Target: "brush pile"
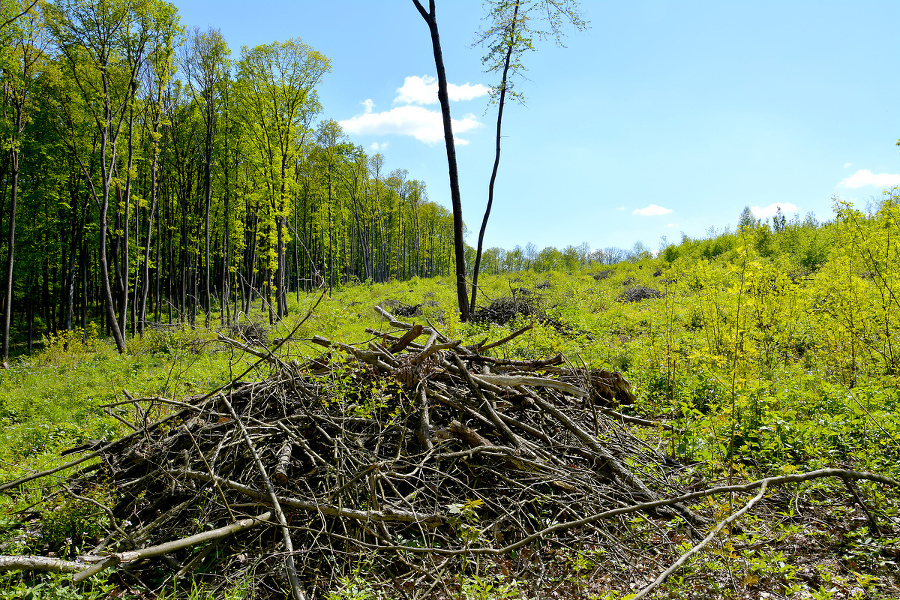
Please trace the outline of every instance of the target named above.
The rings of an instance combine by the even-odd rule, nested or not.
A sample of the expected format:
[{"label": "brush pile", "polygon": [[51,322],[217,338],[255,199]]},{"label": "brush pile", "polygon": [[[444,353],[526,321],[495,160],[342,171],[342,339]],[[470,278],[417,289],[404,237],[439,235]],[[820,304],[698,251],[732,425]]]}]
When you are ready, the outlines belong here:
[{"label": "brush pile", "polygon": [[[626,421],[640,422],[615,410],[634,400],[628,382],[618,373],[566,367],[563,356],[531,361],[505,360],[484,355],[512,338],[468,348],[429,327],[401,322],[379,308],[386,325],[362,348],[315,337],[310,341],[326,349],[318,358],[301,363],[223,336],[220,341],[257,357],[272,368],[261,381],[236,381],[216,392],[181,400],[133,399],[141,415],[169,406],[163,420],[131,424],[135,432],[86,453],[101,460],[65,480],[66,492],[82,500],[97,486],[115,490],[115,503],[102,509],[110,516],[106,536],[91,542],[74,561],[57,561],[80,579],[107,568],[117,568],[124,579],[153,588],[180,576],[207,577],[211,583],[251,580],[258,596],[283,598],[293,588],[295,597],[321,597],[353,572],[362,572],[369,584],[391,597],[446,597],[458,593],[458,573],[500,574],[535,581],[566,568],[558,556],[576,556],[584,548],[603,549],[605,573],[634,561],[616,535],[617,520],[634,517],[622,508],[684,493],[685,470],[628,432]],[[689,525],[686,531],[707,521],[683,505],[668,503],[645,513],[652,517]]]},{"label": "brush pile", "polygon": [[663,297],[663,293],[659,290],[642,285],[632,285],[623,291],[619,298],[620,302],[638,302],[650,299],[655,299]]},{"label": "brush pile", "polygon": [[[550,316],[542,306],[542,297],[526,288],[512,289],[512,297],[501,297],[493,300],[489,303],[476,309],[470,316],[472,322],[487,323],[492,323],[500,325],[506,325],[516,320],[536,322],[553,328],[562,335],[571,336],[578,332],[572,327]],[[590,338],[588,334],[582,332],[586,337]]]}]

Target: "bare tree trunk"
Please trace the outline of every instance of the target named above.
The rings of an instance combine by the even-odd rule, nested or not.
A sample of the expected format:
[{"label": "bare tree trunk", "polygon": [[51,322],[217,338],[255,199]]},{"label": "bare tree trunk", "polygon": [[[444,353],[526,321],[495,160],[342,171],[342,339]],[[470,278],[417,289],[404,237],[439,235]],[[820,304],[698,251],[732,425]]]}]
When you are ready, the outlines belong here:
[{"label": "bare tree trunk", "polygon": [[17,203],[17,194],[19,170],[19,154],[14,148],[10,153],[12,168],[11,195],[11,202],[8,235],[8,249],[6,265],[6,277],[5,288],[6,298],[3,321],[2,369],[8,369],[10,328],[13,297],[15,234]]},{"label": "bare tree trunk", "polygon": [[329,232],[329,297],[332,297],[334,284],[334,270],[333,241],[332,203],[332,189],[331,166],[329,163],[328,168],[328,210]]},{"label": "bare tree trunk", "polygon": [[[153,225],[158,202],[158,187],[157,183],[158,175],[158,155],[154,152],[151,169],[151,204],[148,219],[147,234],[143,260],[143,278],[144,284],[141,292],[139,325],[138,326],[141,334],[143,334],[146,324],[147,300],[149,292],[149,266],[150,250],[152,242]],[[157,261],[157,272],[159,269],[159,265]]]},{"label": "bare tree trunk", "polygon": [[134,152],[134,137],[133,132],[134,114],[133,107],[129,114],[128,147],[128,164],[124,198],[125,204],[123,232],[124,236],[122,283],[120,326],[123,336],[126,335],[129,300],[130,254],[129,242],[130,234],[129,230],[133,160]]},{"label": "bare tree trunk", "polygon": [[507,48],[501,82],[496,128],[495,151],[495,158],[489,185],[488,200],[479,234],[473,271],[472,290],[470,306],[470,311],[474,313],[476,306],[477,286],[482,254],[484,237],[488,220],[490,216],[494,194],[494,189],[500,161],[501,147],[501,128],[507,89],[508,74],[512,52],[514,48],[515,32],[518,22],[519,0],[515,0],[514,10],[508,37]]},{"label": "bare tree trunk", "polygon": [[435,0],[429,0],[429,11],[426,12],[419,0],[412,1],[427,24],[431,34],[434,58],[438,77],[438,96],[441,107],[446,149],[447,150],[452,209],[454,220],[454,245],[456,261],[456,275],[457,295],[461,321],[469,320],[469,311],[465,263],[464,226],[462,214],[458,172],[454,140],[453,136],[446,74],[442,54],[436,15]]}]

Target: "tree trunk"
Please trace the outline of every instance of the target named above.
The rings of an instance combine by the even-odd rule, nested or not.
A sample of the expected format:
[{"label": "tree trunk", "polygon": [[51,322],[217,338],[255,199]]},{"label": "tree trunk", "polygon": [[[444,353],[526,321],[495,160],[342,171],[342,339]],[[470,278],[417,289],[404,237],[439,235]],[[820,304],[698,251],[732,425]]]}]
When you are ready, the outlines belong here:
[{"label": "tree trunk", "polygon": [[514,46],[515,34],[515,29],[518,23],[519,0],[516,0],[508,38],[507,48],[501,82],[496,128],[495,151],[495,158],[489,185],[488,200],[479,234],[473,271],[472,288],[470,311],[474,312],[476,307],[477,285],[482,255],[484,237],[492,206],[495,183],[499,166],[501,150],[501,127],[507,89],[507,80],[511,57]]},{"label": "tree trunk", "polygon": [[456,276],[457,296],[461,321],[469,320],[469,311],[465,262],[464,227],[462,214],[458,172],[449,101],[447,80],[443,60],[436,15],[435,0],[429,0],[429,11],[426,12],[419,0],[412,1],[427,24],[431,34],[434,58],[438,77],[438,97],[440,102],[448,161],[452,208],[454,221],[454,246],[456,261]]},{"label": "tree trunk", "polygon": [[13,306],[13,294],[15,235],[17,203],[17,194],[19,170],[19,154],[14,148],[10,153],[12,169],[11,192],[11,202],[8,232],[8,250],[7,254],[5,292],[6,299],[3,319],[2,368],[9,369],[9,342],[12,306]]}]

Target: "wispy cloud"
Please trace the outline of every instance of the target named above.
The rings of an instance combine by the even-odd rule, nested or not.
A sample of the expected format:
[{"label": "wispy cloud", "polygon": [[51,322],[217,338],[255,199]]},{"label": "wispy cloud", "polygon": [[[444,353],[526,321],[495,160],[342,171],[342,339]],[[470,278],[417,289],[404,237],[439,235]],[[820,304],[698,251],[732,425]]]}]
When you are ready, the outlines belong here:
[{"label": "wispy cloud", "polygon": [[378,152],[382,150],[384,150],[389,146],[389,142],[377,143],[379,142],[374,142],[370,145],[370,149],[376,152]]},{"label": "wispy cloud", "polygon": [[845,168],[847,168],[853,165],[849,162],[845,162],[843,166]]},{"label": "wispy cloud", "polygon": [[753,216],[758,219],[767,219],[775,215],[779,207],[780,207],[783,214],[793,214],[799,212],[799,207],[791,203],[775,203],[765,207],[755,206],[751,206],[750,209]]},{"label": "wispy cloud", "polygon": [[644,216],[658,216],[667,214],[672,212],[672,210],[664,207],[653,204],[646,206],[648,207],[633,210],[632,213],[633,214]]},{"label": "wispy cloud", "polygon": [[891,174],[887,173],[875,174],[867,169],[863,169],[857,171],[851,176],[840,181],[837,187],[855,189],[868,186],[875,186],[885,188],[900,185],[900,174]]},{"label": "wispy cloud", "polygon": [[[358,134],[381,135],[390,134],[410,136],[431,146],[443,139],[443,126],[440,112],[418,106],[408,105],[396,107],[388,111],[374,112],[374,104],[370,99],[363,103],[366,112],[338,122],[348,134]],[[452,121],[456,144],[465,145],[468,141],[457,136],[482,126],[474,115],[470,114]]]},{"label": "wispy cloud", "polygon": [[[404,83],[397,91],[398,95],[394,100],[394,104],[414,104],[425,105],[438,103],[438,84],[436,78],[432,76],[410,76],[405,78]],[[468,83],[461,85],[448,83],[448,96],[451,101],[465,101],[488,95],[491,88],[482,84],[472,84]]]},{"label": "wispy cloud", "polygon": [[665,226],[668,228],[678,228],[679,226],[679,224],[675,223],[670,223]]}]

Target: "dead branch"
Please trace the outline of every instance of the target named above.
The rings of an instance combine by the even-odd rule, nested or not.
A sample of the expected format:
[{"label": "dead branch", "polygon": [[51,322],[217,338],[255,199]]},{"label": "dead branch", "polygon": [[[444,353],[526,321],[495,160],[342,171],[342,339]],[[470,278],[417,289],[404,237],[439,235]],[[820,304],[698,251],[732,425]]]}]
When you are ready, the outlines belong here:
[{"label": "dead branch", "polygon": [[634,596],[632,600],[638,600],[644,597],[661,584],[673,573],[678,569],[692,556],[697,553],[704,547],[726,526],[730,525],[752,508],[765,495],[767,484],[764,480],[760,487],[759,493],[753,498],[742,508],[716,525],[714,529],[699,543],[683,554],[680,558],[661,574],[650,584],[642,589]]}]

